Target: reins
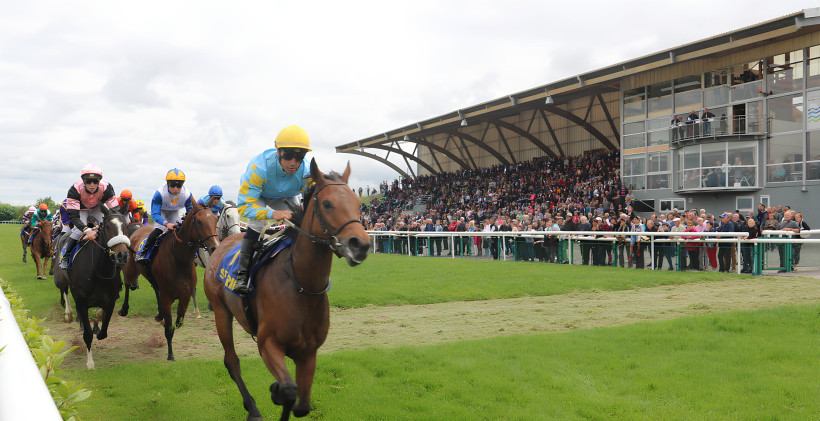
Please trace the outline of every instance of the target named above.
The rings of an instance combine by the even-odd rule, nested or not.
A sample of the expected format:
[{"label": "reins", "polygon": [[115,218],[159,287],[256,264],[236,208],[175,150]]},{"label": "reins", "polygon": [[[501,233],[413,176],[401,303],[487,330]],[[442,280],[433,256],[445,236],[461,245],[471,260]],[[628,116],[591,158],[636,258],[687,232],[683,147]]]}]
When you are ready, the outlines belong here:
[{"label": "reins", "polygon": [[[212,237],[219,237],[216,233],[199,239],[195,241],[185,241],[181,239],[177,233],[177,229],[172,227],[171,231],[172,231],[177,242],[184,243],[189,247],[195,250],[199,248],[206,248],[204,241]],[[191,218],[191,225],[193,225],[192,229],[193,233],[192,237],[198,233],[195,225],[196,221],[193,219],[196,213],[204,209],[205,208],[198,208],[192,212],[190,216],[185,216]],[[179,230],[182,231],[185,227],[184,221]]]},{"label": "reins", "polygon": [[[347,221],[332,233],[329,228],[330,224],[325,219],[321,211],[318,200],[318,195],[325,187],[333,185],[344,186],[348,187],[346,183],[337,183],[328,183],[323,185],[313,193],[312,201],[314,206],[314,213],[326,238],[321,238],[307,232],[289,220],[284,221],[288,226],[293,228],[303,235],[310,239],[315,244],[320,244],[326,246],[338,256],[340,256],[339,249],[342,245],[336,236],[348,225],[356,222],[361,223],[360,219],[352,219]],[[318,292],[306,290],[299,282],[296,276],[293,259],[293,253],[291,253],[288,259],[292,278],[296,284],[298,292],[309,295],[324,295],[331,288],[331,282],[329,278],[327,286],[324,290]]]}]

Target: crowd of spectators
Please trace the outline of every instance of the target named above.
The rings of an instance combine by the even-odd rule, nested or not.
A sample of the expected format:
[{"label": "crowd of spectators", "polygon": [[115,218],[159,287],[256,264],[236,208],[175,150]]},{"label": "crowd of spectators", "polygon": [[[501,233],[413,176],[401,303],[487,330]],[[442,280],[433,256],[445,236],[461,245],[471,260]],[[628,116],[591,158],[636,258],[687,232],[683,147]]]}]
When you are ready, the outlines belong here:
[{"label": "crowd of spectators", "polygon": [[[619,181],[619,155],[617,151],[594,151],[575,157],[542,158],[510,165],[398,180],[380,186],[382,197],[362,206],[362,220],[366,228],[373,231],[482,232],[533,232],[519,238],[464,235],[451,242],[443,237],[392,242],[388,237],[378,239],[377,250],[430,255],[490,256],[498,260],[504,253],[513,254],[518,260],[567,263],[567,242],[555,235],[539,235],[538,231],[604,231],[612,234],[593,233],[606,241],[580,239],[581,264],[612,265],[614,254],[622,267],[663,269],[674,270],[736,271],[739,263],[743,272],[752,272],[751,244],[744,244],[738,252],[736,243],[711,242],[695,235],[680,237],[688,240],[682,247],[663,241],[656,243],[649,263],[644,256],[650,253],[649,238],[640,232],[746,232],[750,238],[756,238],[762,230],[809,230],[801,215],[784,206],[766,209],[762,204],[759,211],[742,215],[740,211],[712,215],[703,210],[678,211],[642,218],[634,213],[630,191]],[[793,264],[799,263],[800,249],[799,245],[794,247]],[[409,212],[420,203],[427,203],[422,211]],[[784,268],[783,246],[777,248]]]}]

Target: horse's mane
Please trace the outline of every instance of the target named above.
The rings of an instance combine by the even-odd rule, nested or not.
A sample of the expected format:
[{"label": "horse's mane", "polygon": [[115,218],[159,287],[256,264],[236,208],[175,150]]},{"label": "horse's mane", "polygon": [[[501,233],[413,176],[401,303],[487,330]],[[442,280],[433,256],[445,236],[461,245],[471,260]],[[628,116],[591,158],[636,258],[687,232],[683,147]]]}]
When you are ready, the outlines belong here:
[{"label": "horse's mane", "polygon": [[236,207],[236,203],[235,202],[231,200],[227,200],[225,203],[231,206],[232,206]]}]

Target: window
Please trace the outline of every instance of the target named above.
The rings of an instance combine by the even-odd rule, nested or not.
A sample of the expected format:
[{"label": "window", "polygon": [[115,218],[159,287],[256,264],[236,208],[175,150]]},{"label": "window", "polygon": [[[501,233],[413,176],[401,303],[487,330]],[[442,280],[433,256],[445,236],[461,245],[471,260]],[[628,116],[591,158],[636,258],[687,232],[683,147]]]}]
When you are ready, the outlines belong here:
[{"label": "window", "polygon": [[669,161],[670,151],[663,151],[661,152],[657,152],[649,153],[647,157],[648,163],[647,189],[660,189],[669,188],[669,180],[670,172]]},{"label": "window", "polygon": [[648,117],[654,117],[667,116],[672,114],[672,86],[670,82],[665,82],[665,83],[650,85],[648,88],[648,97],[647,101],[648,105]]},{"label": "window", "polygon": [[761,195],[760,198],[760,203],[762,203],[766,208],[770,207],[770,196],[768,195]]},{"label": "window", "polygon": [[641,88],[625,91],[624,96],[624,121],[631,121],[645,118],[646,112],[646,97],[645,90],[642,86]]},{"label": "window", "polygon": [[749,211],[755,210],[754,203],[754,196],[737,196],[736,199],[736,205],[735,209],[740,211],[744,215],[748,214]]},{"label": "window", "polygon": [[779,182],[798,181],[802,180],[803,172],[803,132],[778,136],[773,136],[768,143],[768,151],[767,178],[769,182]]},{"label": "window", "polygon": [[808,137],[806,149],[807,153],[807,179],[812,180],[820,180],[820,131],[807,132]]},{"label": "window", "polygon": [[675,113],[681,113],[690,112],[690,111],[701,108],[701,75],[696,75],[675,80],[674,88],[675,92]]},{"label": "window", "polygon": [[799,130],[802,130],[804,117],[803,108],[803,99],[802,95],[789,95],[768,100],[768,112],[771,125],[771,133],[780,133]]},{"label": "window", "polygon": [[803,82],[803,50],[797,50],[787,53],[776,55],[767,59],[768,67],[766,78],[767,78],[767,87],[770,93],[775,94],[784,93],[802,90]]},{"label": "window", "polygon": [[[713,143],[685,147],[678,150],[677,189],[682,190],[720,188],[744,188],[757,186],[757,141],[747,142]],[[653,171],[653,160],[650,156],[649,173]]]},{"label": "window", "polygon": [[685,209],[685,199],[660,199],[658,208],[659,212],[668,213],[672,213],[673,209],[677,209],[681,210]]}]

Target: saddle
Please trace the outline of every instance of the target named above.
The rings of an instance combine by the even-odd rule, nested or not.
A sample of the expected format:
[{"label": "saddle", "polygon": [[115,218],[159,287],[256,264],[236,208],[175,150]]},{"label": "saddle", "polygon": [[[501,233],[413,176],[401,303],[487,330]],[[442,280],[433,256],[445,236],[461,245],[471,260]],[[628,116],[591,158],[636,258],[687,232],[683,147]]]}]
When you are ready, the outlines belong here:
[{"label": "saddle", "polygon": [[[157,252],[159,246],[163,239],[171,233],[171,230],[167,230],[159,235],[151,248],[148,252],[146,256],[149,261],[153,262]],[[136,251],[138,254],[141,253],[145,246],[148,236],[147,236],[141,240],[137,247]]]}]

